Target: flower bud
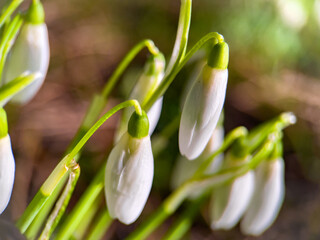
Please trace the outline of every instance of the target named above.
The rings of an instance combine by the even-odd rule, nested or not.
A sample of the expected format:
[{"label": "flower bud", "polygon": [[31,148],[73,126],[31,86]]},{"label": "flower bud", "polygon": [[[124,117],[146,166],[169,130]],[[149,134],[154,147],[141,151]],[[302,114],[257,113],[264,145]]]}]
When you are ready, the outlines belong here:
[{"label": "flower bud", "polygon": [[[135,99],[142,103],[147,101],[152,95],[156,89],[160,84],[164,76],[165,60],[163,55],[160,53],[155,56],[151,55],[147,62],[143,73],[140,77],[133,89],[130,95],[129,99]],[[162,107],[163,97],[161,97],[152,106],[147,113],[150,125],[149,128],[149,135],[153,135],[152,134],[159,120],[161,112]],[[127,130],[127,124],[130,117],[133,112],[132,108],[128,108],[123,111],[122,119],[115,135],[115,141],[116,143]]]},{"label": "flower bud", "polygon": [[7,83],[13,80],[25,72],[29,72],[33,73],[36,72],[40,73],[37,79],[23,90],[17,94],[12,98],[12,102],[23,104],[31,100],[40,88],[45,78],[49,63],[49,48],[48,33],[46,25],[44,22],[44,12],[41,3],[33,1],[26,16],[25,22],[12,48],[9,56],[6,62],[4,70],[4,83]]},{"label": "flower bud", "polygon": [[191,160],[197,158],[205,148],[216,126],[221,113],[225,98],[228,75],[228,70],[226,69],[228,61],[228,47],[226,43],[217,43],[213,49],[206,66],[204,66],[198,78],[194,83],[186,99],[182,112],[179,131],[179,147],[181,154]]},{"label": "flower bud", "polygon": [[256,184],[253,197],[251,201],[250,206],[247,210],[241,222],[241,230],[244,234],[257,236],[263,233],[267,229],[268,229],[275,220],[278,214],[284,198],[284,191],[285,187],[284,182],[284,164],[283,160],[280,156],[279,158],[262,162],[257,168],[255,172],[255,182]]},{"label": "flower bud", "polygon": [[111,217],[119,219],[123,224],[131,224],[139,217],[147,201],[151,188],[153,179],[154,167],[151,143],[149,135],[139,138],[134,137],[127,133],[125,133],[115,146],[111,152],[107,162],[105,174],[105,192],[108,209]]},{"label": "flower bud", "polygon": [[[254,185],[254,175],[253,171],[250,171],[245,174],[237,178],[230,183],[216,187],[213,191],[211,201],[211,209],[210,207],[211,215],[211,228],[215,230],[220,229],[228,230],[234,227],[238,222],[247,208],[250,202],[253,193]],[[234,166],[235,164],[239,164],[244,161],[248,161],[250,159],[237,159],[229,153],[226,158],[226,164],[229,166]]]}]

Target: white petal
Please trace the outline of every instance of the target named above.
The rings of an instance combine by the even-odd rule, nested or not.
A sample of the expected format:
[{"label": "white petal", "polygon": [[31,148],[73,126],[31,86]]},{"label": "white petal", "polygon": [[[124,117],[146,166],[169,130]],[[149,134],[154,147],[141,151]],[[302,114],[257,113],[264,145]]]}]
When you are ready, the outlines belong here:
[{"label": "white petal", "polygon": [[261,234],[268,228],[269,228],[276,218],[278,214],[284,198],[284,164],[283,159],[279,159],[271,161],[266,161],[260,164],[257,168],[255,176],[256,186],[253,198],[247,211],[241,223],[241,230],[244,234],[257,236]]},{"label": "white petal", "polygon": [[223,185],[219,187],[214,189],[212,197],[211,208],[211,229],[222,229],[227,230],[233,228],[238,222],[247,208],[252,196],[253,191],[254,187],[254,175],[251,171],[246,174],[234,180],[231,184],[227,185]]},{"label": "white petal", "polygon": [[14,182],[15,168],[15,163],[11,147],[11,144],[9,135],[7,135],[7,136],[1,139],[0,140],[0,214],[4,211],[8,204],[10,199],[13,187]]},{"label": "white petal", "polygon": [[27,102],[31,100],[40,88],[45,78],[47,71],[49,63],[50,54],[47,28],[45,24],[36,25],[30,24],[24,24],[19,35],[16,40],[11,51],[10,55],[7,60],[4,71],[4,82],[6,83],[13,80],[20,75],[25,72],[29,72],[33,73],[38,72],[40,73],[40,77],[30,85],[12,98],[12,101],[18,103],[22,104]]},{"label": "white petal", "polygon": [[204,149],[210,138],[215,128],[221,113],[225,98],[228,74],[227,70],[212,69],[210,74],[209,79],[203,79],[202,74],[201,74],[199,79],[195,82],[187,97],[182,113],[179,131],[179,146],[181,154],[186,156],[189,159],[194,159],[199,156]]},{"label": "white petal", "polygon": [[153,160],[150,138],[149,136],[141,139],[132,138],[126,132],[111,152],[107,162],[105,177],[105,191],[107,204],[110,214],[113,218],[117,218],[122,222],[126,224],[131,224],[139,217],[147,201],[151,188],[152,184],[154,167]]}]

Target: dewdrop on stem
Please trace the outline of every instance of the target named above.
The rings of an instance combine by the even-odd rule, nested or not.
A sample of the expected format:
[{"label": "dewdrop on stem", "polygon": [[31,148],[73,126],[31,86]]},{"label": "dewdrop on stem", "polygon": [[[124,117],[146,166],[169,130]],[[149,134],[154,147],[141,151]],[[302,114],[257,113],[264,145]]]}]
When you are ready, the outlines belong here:
[{"label": "dewdrop on stem", "polygon": [[7,59],[4,70],[3,82],[7,83],[13,80],[25,72],[38,72],[39,76],[35,81],[13,97],[11,101],[20,104],[25,104],[33,98],[40,88],[46,76],[49,63],[50,53],[47,27],[44,21],[44,11],[40,1],[32,1],[32,2],[25,17],[25,21]]},{"label": "dewdrop on stem", "polygon": [[181,154],[185,156],[190,160],[197,158],[201,154],[208,142],[216,126],[222,110],[225,98],[226,88],[227,86],[228,72],[227,68],[228,64],[229,50],[228,45],[224,42],[220,42],[213,47],[213,48],[208,59],[208,63],[203,68],[198,78],[193,85],[187,96],[182,112],[179,131],[179,147]]},{"label": "dewdrop on stem", "polygon": [[154,169],[153,156],[151,146],[150,136],[148,135],[149,127],[148,117],[144,111],[141,116],[134,112],[129,120],[128,131],[124,133],[111,152],[108,158],[105,174],[105,192],[108,210],[112,218],[116,218],[124,224],[131,224],[139,217],[147,201],[152,185]]},{"label": "dewdrop on stem", "polygon": [[[141,104],[149,99],[160,84],[163,79],[164,74],[165,62],[164,56],[160,52],[156,55],[151,55],[148,60],[142,74],[138,80],[131,93],[129,99],[134,99],[138,100]],[[162,108],[163,97],[160,97],[152,106],[147,113],[149,121],[149,135],[153,135],[152,134],[159,120]],[[115,135],[115,141],[116,143],[127,129],[127,125],[130,117],[134,110],[128,108],[124,110],[120,124]]]},{"label": "dewdrop on stem", "polygon": [[14,182],[15,170],[15,164],[14,157],[12,151],[10,138],[8,134],[8,131],[6,114],[3,108],[0,108],[0,214],[5,210],[10,200]]}]

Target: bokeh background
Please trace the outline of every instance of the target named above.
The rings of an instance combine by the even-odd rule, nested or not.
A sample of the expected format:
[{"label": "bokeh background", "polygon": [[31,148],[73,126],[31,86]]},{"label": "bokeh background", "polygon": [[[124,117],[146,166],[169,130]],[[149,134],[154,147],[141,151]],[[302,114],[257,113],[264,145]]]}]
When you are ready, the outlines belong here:
[{"label": "bokeh background", "polygon": [[[194,0],[189,43],[189,48],[206,33],[216,31],[223,34],[230,47],[229,81],[225,107],[225,128],[227,132],[236,127],[242,125],[250,129],[258,124],[275,116],[284,111],[292,111],[298,116],[298,123],[285,131],[286,195],[285,201],[279,216],[274,225],[264,234],[256,239],[320,239],[320,61],[320,0]],[[179,16],[180,0],[164,0],[160,1],[144,0],[43,0],[50,39],[51,60],[47,79],[37,96],[28,104],[22,107],[7,106],[13,148],[16,159],[16,178],[12,200],[4,215],[15,220],[20,215],[45,179],[61,158],[66,148],[79,126],[94,93],[100,91],[110,75],[127,51],[142,39],[151,38],[169,60],[174,41]],[[82,173],[70,205],[73,206],[92,178],[111,147],[113,136],[119,117],[119,114],[106,123],[89,142],[80,163]],[[142,217],[149,214],[170,192],[169,184],[172,167],[178,155],[177,146],[177,134],[173,134],[165,151],[159,154],[155,161],[155,178],[152,193]],[[187,81],[197,65],[198,57],[183,69],[165,96],[163,112],[156,133],[160,133],[168,123],[172,121],[180,110],[180,96]],[[125,99],[142,69],[147,56],[147,51],[143,51],[130,66],[114,91],[106,110]],[[231,231],[212,232],[207,224],[204,210],[184,239],[255,239],[241,235],[238,227]],[[105,239],[121,239],[136,226],[124,226],[115,221]],[[173,216],[149,239],[159,239],[177,216]],[[28,0],[20,8],[26,9]]]}]

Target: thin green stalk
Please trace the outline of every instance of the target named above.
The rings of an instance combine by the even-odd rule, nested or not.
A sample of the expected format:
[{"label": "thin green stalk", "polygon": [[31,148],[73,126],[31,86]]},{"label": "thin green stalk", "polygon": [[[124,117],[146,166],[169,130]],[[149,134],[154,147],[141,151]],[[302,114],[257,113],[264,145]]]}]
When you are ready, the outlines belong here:
[{"label": "thin green stalk", "polygon": [[23,1],[24,0],[13,0],[3,13],[0,16],[0,29],[2,26],[6,21],[19,6]]},{"label": "thin green stalk", "polygon": [[160,52],[159,51],[152,41],[147,39],[148,40],[144,40],[139,43],[127,54],[109,79],[102,92],[102,97],[103,95],[106,99],[109,96],[112,90],[117,82],[119,78],[119,77],[127,67],[136,55],[145,47],[147,47],[151,54],[156,55]]},{"label": "thin green stalk", "polygon": [[199,211],[200,208],[203,204],[207,198],[205,197],[207,196],[202,196],[197,199],[190,202],[188,204],[179,218],[170,228],[162,239],[163,240],[177,240],[182,238],[191,227],[194,220],[194,219]]},{"label": "thin green stalk", "polygon": [[132,106],[134,107],[136,112],[138,115],[142,115],[142,110],[138,101],[134,100],[129,100],[119,104],[110,110],[97,121],[87,132],[77,144],[70,153],[69,156],[70,159],[73,159],[81,149],[84,145],[90,138],[98,129],[102,124],[114,114],[118,111],[124,108]]},{"label": "thin green stalk", "polygon": [[96,220],[93,224],[93,227],[87,238],[89,240],[97,240],[102,239],[102,238],[107,231],[113,220],[110,215],[107,209],[105,208],[104,208],[101,213],[98,217],[97,222]]},{"label": "thin green stalk", "polygon": [[40,231],[40,229],[43,225],[49,214],[56,202],[65,184],[64,184],[67,180],[68,176],[66,174],[63,179],[59,183],[54,192],[50,195],[48,199],[39,212],[36,216],[32,223],[28,228],[25,234],[28,240],[29,239],[35,239]]},{"label": "thin green stalk", "polygon": [[145,111],[148,111],[158,98],[162,96],[170,85],[176,76],[193,55],[209,41],[213,39],[217,39],[219,42],[224,41],[224,40],[223,36],[218,33],[214,32],[213,32],[206,35],[197,42],[181,61],[178,66],[173,69],[164,79],[147,102],[142,103],[142,106]]},{"label": "thin green stalk", "polygon": [[107,99],[117,83],[124,71],[136,56],[143,48],[147,48],[151,54],[156,55],[160,52],[154,44],[152,40],[147,39],[141,41],[130,50],[120,63],[116,69],[107,81],[101,93],[94,96],[93,100],[90,105],[83,121],[76,135],[68,148],[69,152],[84,135],[99,116],[103,110],[107,103]]},{"label": "thin green stalk", "polygon": [[87,212],[95,201],[104,188],[104,167],[101,167],[101,168],[85,192],[77,203],[72,212],[68,216],[61,227],[57,233],[56,238],[56,240],[66,240],[70,238],[78,226],[79,224],[85,216]]},{"label": "thin green stalk", "polygon": [[223,170],[213,174],[199,178],[193,178],[186,182],[178,188],[171,194],[165,200],[157,210],[133,232],[128,236],[127,240],[141,240],[145,239],[166,219],[173,214],[186,198],[191,193],[195,190],[200,188],[204,189],[212,187],[226,183],[233,180],[238,177],[241,176],[250,170],[268,156],[272,151],[275,143],[273,142],[276,140],[271,138],[267,140],[263,146],[251,160],[248,164],[241,166]]},{"label": "thin green stalk", "polygon": [[66,186],[57,203],[56,204],[55,208],[49,217],[46,224],[44,229],[41,234],[39,240],[48,240],[56,227],[65,211],[73,192],[77,182],[80,175],[80,167],[74,160],[71,167],[70,166],[71,171],[70,172],[68,181]]},{"label": "thin green stalk", "polygon": [[171,57],[166,71],[166,75],[170,73],[180,62],[181,60],[184,56],[187,46],[188,39],[191,20],[192,2],[192,0],[181,0],[181,3],[179,20],[176,39]]},{"label": "thin green stalk", "polygon": [[85,236],[88,231],[93,220],[97,214],[97,213],[100,209],[101,203],[102,201],[104,205],[105,203],[104,196],[101,192],[99,196],[96,199],[91,205],[89,209],[86,211],[85,216],[82,220],[78,225],[74,232],[70,238],[71,239],[86,239]]}]

